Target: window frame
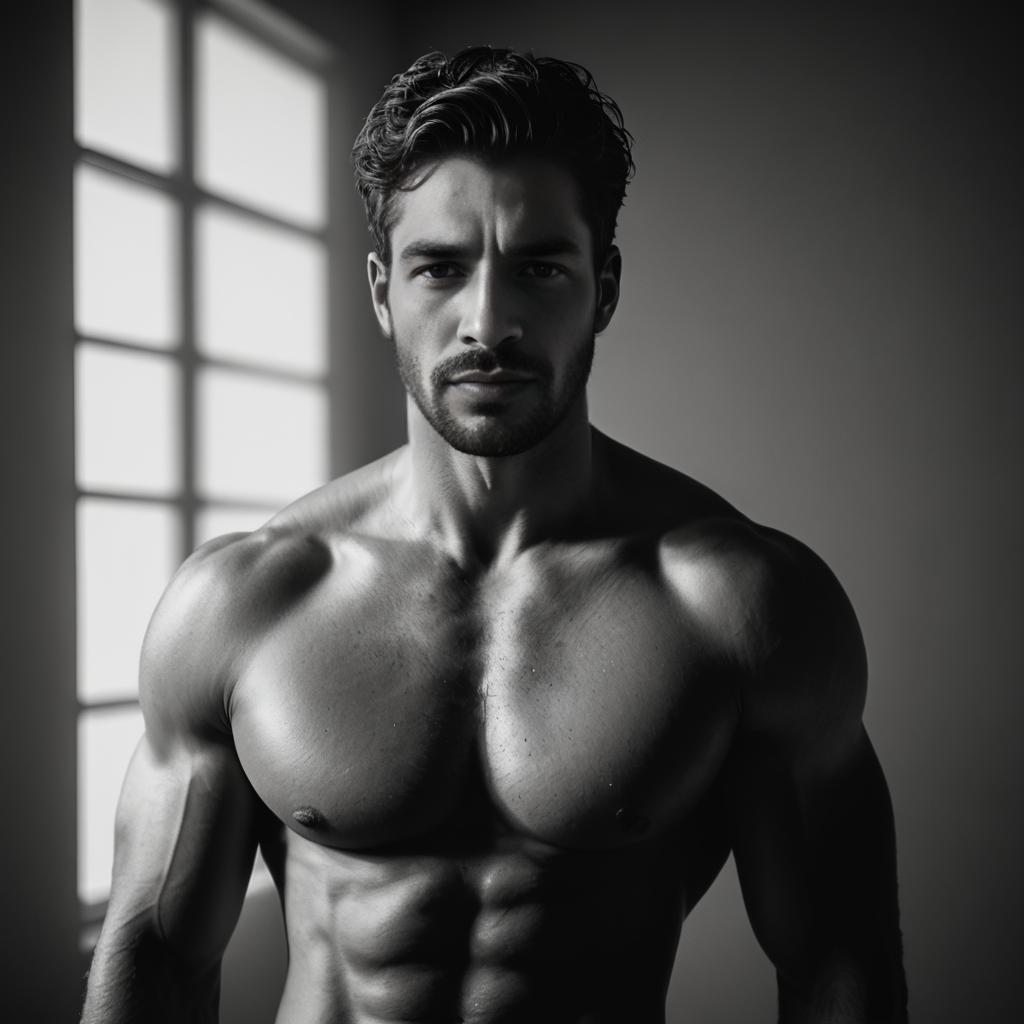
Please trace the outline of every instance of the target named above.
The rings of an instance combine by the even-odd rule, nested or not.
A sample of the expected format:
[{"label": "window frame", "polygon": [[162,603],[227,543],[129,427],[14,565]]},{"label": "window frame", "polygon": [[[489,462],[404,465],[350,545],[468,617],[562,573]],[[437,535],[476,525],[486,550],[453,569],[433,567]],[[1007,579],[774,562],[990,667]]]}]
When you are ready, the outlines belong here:
[{"label": "window frame", "polygon": [[[144,186],[170,198],[177,210],[177,271],[178,336],[175,344],[165,348],[79,331],[76,322],[73,327],[74,353],[82,343],[170,359],[180,372],[178,396],[180,483],[174,494],[157,496],[125,490],[102,489],[74,483],[74,514],[77,522],[82,501],[96,498],[161,505],[174,511],[178,526],[177,563],[196,547],[198,514],[206,507],[268,509],[266,501],[238,499],[211,500],[200,497],[197,488],[197,386],[201,370],[215,367],[275,381],[287,381],[322,387],[328,405],[328,476],[337,475],[340,460],[333,440],[337,437],[336,306],[329,287],[324,295],[326,327],[326,364],[322,373],[305,373],[256,365],[203,353],[197,345],[197,282],[196,223],[202,207],[215,206],[259,224],[322,244],[330,278],[340,262],[351,262],[341,250],[335,166],[339,146],[335,116],[340,84],[339,58],[333,47],[272,8],[252,0],[160,0],[175,11],[175,35],[175,125],[176,159],[174,169],[163,173],[89,146],[73,136],[73,174],[82,165]],[[326,95],[325,152],[327,184],[323,225],[314,229],[203,188],[196,180],[196,40],[201,17],[216,16],[321,80]],[[85,902],[79,892],[80,952],[87,957],[93,948],[109,901]],[[76,723],[81,723],[88,714],[138,706],[137,696],[84,700],[76,691]]]}]

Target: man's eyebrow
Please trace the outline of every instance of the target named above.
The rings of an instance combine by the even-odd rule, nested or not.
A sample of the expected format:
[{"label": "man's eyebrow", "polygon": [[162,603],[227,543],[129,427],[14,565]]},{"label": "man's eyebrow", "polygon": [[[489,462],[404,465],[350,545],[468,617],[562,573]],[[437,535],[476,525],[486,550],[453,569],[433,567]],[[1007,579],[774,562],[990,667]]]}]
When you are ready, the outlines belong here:
[{"label": "man's eyebrow", "polygon": [[425,239],[413,241],[402,249],[398,257],[402,260],[430,259],[439,261],[464,258],[468,250],[464,247],[457,244]]},{"label": "man's eyebrow", "polygon": [[577,256],[583,254],[579,243],[568,237],[555,236],[535,240],[511,247],[508,253],[511,257],[524,258],[563,255]]},{"label": "man's eyebrow", "polygon": [[[405,261],[423,259],[438,261],[465,259],[470,252],[470,247],[439,240],[419,239],[411,242],[402,249],[398,259]],[[535,258],[559,255],[578,256],[582,255],[582,249],[579,243],[568,237],[554,236],[525,242],[511,247],[506,255],[513,258]]]}]

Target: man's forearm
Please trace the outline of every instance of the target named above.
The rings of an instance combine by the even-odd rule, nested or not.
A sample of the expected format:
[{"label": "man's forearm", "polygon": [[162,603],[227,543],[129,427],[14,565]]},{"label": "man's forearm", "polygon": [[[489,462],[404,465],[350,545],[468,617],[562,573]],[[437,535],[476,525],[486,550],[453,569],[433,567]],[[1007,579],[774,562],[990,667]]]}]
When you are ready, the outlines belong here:
[{"label": "man's forearm", "polygon": [[816,973],[808,985],[792,985],[779,976],[779,1024],[907,1024],[906,988],[902,965],[899,961],[880,970],[867,970],[849,961],[834,961]]},{"label": "man's forearm", "polygon": [[187,966],[153,934],[129,937],[115,934],[102,935],[93,958],[81,1024],[216,1024],[219,1017],[219,965],[202,969]]}]

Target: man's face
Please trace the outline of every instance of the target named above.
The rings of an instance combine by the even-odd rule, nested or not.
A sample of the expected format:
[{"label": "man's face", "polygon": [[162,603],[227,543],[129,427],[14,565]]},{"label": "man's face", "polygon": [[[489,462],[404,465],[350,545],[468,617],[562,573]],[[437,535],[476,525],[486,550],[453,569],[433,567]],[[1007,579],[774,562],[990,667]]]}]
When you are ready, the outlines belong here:
[{"label": "man's face", "polygon": [[618,297],[618,253],[613,250],[600,275],[594,272],[591,233],[581,214],[576,186],[569,172],[553,161],[524,157],[493,166],[467,157],[452,157],[427,168],[421,184],[399,196],[391,234],[392,264],[388,269],[374,253],[370,255],[369,273],[375,308],[384,333],[394,341],[401,380],[424,418],[454,449],[481,457],[520,454],[543,440],[582,399],[593,356],[595,333],[608,325]]}]

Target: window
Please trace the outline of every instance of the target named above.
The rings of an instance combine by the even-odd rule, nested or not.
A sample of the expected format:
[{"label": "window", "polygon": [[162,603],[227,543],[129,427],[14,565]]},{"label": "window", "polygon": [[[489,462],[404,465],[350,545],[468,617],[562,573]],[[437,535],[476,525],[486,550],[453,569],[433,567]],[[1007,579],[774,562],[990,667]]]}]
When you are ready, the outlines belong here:
[{"label": "window", "polygon": [[329,477],[327,278],[328,255],[327,146],[327,51],[295,29],[280,34],[281,16],[242,0],[212,4],[186,0],[75,0],[75,321],[79,754],[79,895],[86,921],[101,916],[109,890],[115,806],[124,770],[143,729],[137,696],[137,660],[148,618],[175,568],[200,542],[221,533],[257,527],[282,505]]}]

